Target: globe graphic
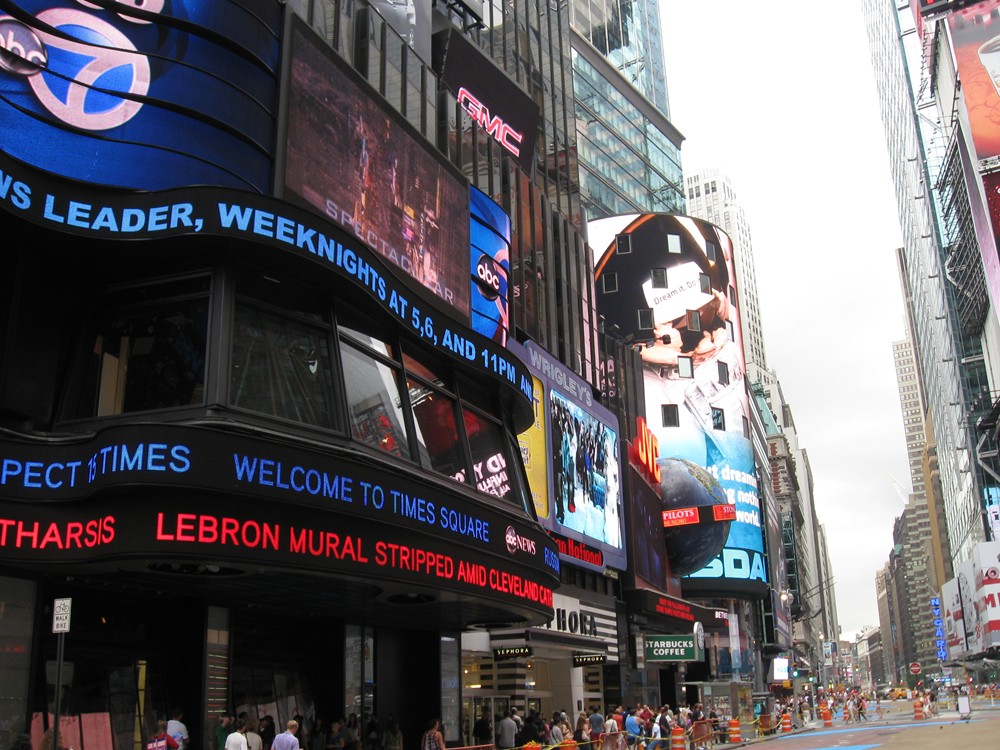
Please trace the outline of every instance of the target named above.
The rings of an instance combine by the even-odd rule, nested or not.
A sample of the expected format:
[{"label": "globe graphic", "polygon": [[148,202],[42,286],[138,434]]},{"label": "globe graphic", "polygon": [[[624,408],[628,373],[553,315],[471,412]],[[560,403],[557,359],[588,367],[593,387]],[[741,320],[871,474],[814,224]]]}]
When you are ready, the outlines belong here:
[{"label": "globe graphic", "polygon": [[[725,492],[718,480],[702,466],[681,458],[666,458],[658,461],[661,471],[661,506],[664,511],[729,503]],[[730,522],[709,522],[667,528],[663,530],[672,575],[678,576],[690,574],[704,567],[722,548],[729,534]]]}]

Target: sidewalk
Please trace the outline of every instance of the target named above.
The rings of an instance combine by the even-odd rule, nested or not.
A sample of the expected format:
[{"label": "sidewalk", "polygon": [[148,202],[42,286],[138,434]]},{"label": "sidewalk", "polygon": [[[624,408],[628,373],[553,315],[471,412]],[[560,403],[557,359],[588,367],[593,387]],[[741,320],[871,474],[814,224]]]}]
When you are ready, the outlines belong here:
[{"label": "sidewalk", "polygon": [[[911,723],[916,726],[924,724],[964,722],[970,717],[961,716],[954,704],[940,710],[935,714],[918,720],[913,717],[912,702],[898,701],[888,705],[883,704],[883,715],[879,718],[873,714],[867,719],[861,722],[844,722],[842,712],[833,717],[832,727],[824,727],[822,719],[807,721],[804,726],[793,727],[792,731],[783,733],[780,728],[775,732],[760,736],[748,737],[749,732],[744,728],[742,741],[723,743],[716,742],[714,746],[717,750],[721,747],[737,748],[803,733],[826,730],[831,731],[882,725]],[[975,719],[977,714],[990,713],[991,717],[1000,711],[1000,699],[992,703],[988,700],[974,700],[971,705],[971,719]]]}]

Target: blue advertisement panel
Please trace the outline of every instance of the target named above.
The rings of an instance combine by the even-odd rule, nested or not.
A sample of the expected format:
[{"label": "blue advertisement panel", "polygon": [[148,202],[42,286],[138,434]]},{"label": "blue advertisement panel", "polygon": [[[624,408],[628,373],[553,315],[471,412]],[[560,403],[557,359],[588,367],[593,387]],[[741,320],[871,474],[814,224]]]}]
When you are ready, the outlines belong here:
[{"label": "blue advertisement panel", "polygon": [[279,44],[283,7],[277,0],[230,0],[208,3],[191,0],[153,0],[143,3],[112,3],[108,9],[89,2],[24,0],[4,4],[0,19],[0,100],[0,150],[61,176],[104,185],[153,190],[192,185],[217,185],[266,192],[270,189]]},{"label": "blue advertisement panel", "polygon": [[491,339],[501,345],[506,344],[509,328],[508,301],[508,285],[510,262],[511,224],[509,216],[483,192],[474,187],[470,187],[470,245],[472,328],[478,333]]},{"label": "blue advertisement panel", "polygon": [[623,537],[623,523],[620,454],[620,431],[617,418],[595,400],[590,386],[537,344],[528,340],[523,346],[511,341],[507,346],[541,382],[544,417],[543,427],[537,423],[527,431],[543,432],[537,439],[521,442],[522,450],[543,450],[546,456],[523,455],[526,465],[544,459],[548,468],[548,486],[543,491],[532,485],[532,495],[538,492],[543,496],[534,503],[541,525],[555,533],[561,556],[576,564],[602,571],[607,567],[625,570],[626,552]]},{"label": "blue advertisement panel", "polygon": [[[673,572],[687,572],[681,583],[685,594],[760,594],[767,582],[757,478],[749,432],[749,411],[732,246],[729,236],[709,222],[677,215],[647,214],[613,217],[588,225],[595,254],[599,314],[641,347],[647,421],[659,444],[664,526]],[[732,519],[728,524],[685,525],[698,508],[719,505],[716,517]]]}]

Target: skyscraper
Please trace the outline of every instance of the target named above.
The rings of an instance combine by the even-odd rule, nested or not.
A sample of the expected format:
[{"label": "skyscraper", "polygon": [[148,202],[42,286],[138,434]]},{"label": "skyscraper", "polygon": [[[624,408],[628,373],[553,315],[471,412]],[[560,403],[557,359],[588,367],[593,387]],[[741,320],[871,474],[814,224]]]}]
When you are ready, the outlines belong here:
[{"label": "skyscraper", "polygon": [[686,174],[687,213],[713,222],[725,230],[733,240],[739,294],[742,299],[743,316],[741,322],[747,361],[747,375],[750,383],[771,381],[775,376],[768,371],[757,284],[756,269],[750,227],[743,207],[739,201],[729,176],[719,169],[710,169]]}]

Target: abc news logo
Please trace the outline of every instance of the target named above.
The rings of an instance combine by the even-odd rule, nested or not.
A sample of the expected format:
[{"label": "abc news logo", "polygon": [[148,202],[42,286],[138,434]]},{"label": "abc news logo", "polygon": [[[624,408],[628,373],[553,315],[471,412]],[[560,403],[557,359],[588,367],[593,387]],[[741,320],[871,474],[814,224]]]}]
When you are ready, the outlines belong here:
[{"label": "abc news logo", "polygon": [[45,45],[33,30],[12,19],[0,20],[0,69],[21,76],[29,76],[37,74],[47,65],[48,59]]}]

